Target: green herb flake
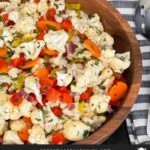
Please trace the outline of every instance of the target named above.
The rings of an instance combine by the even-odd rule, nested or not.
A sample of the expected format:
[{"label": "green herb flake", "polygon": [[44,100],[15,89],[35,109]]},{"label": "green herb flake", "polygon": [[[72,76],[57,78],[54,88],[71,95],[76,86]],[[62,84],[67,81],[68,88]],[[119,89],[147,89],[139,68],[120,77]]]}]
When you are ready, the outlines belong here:
[{"label": "green herb flake", "polygon": [[99,64],[99,60],[95,60],[95,63],[94,64],[98,66]]},{"label": "green herb flake", "polygon": [[72,82],[72,85],[76,86],[76,81],[74,79]]},{"label": "green herb flake", "polygon": [[84,130],[83,135],[84,138],[88,136],[89,135],[89,131],[88,130]]},{"label": "green herb flake", "polygon": [[54,31],[56,31],[56,27],[55,27],[51,25],[47,25],[48,28]]},{"label": "green herb flake", "polygon": [[85,49],[82,49],[78,51],[77,55],[82,54],[84,53]]}]

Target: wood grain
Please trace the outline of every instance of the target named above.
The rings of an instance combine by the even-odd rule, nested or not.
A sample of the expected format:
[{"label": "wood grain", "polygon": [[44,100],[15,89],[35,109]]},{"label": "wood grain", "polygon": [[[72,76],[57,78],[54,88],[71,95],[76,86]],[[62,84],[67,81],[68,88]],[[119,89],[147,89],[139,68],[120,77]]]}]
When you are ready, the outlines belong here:
[{"label": "wood grain", "polygon": [[[131,53],[131,59],[132,63],[129,69],[125,72],[125,76],[128,82],[129,88],[129,89],[126,95],[122,101],[122,104],[118,110],[114,111],[114,112],[108,119],[102,127],[85,139],[81,141],[74,143],[75,144],[93,144],[102,143],[112,135],[125,119],[129,113],[132,107],[135,102],[141,83],[142,65],[140,50],[138,44],[138,43],[132,30],[126,21],[112,5],[108,3],[104,0],[66,0],[67,3],[80,3],[82,7],[82,8],[87,14],[91,15],[94,13],[98,13],[100,16],[106,32],[110,33],[114,38],[115,39],[115,43],[114,47],[117,51],[118,52],[123,52],[130,51]],[[7,1],[5,0],[0,0],[1,1]]]},{"label": "wood grain", "polygon": [[109,33],[113,36],[115,40],[115,44],[114,47],[117,51],[118,52],[123,52],[130,51],[131,53],[131,59],[132,63],[129,69],[125,72],[125,76],[128,82],[129,88],[128,92],[127,93],[122,102],[122,104],[118,110],[114,111],[114,112],[109,118],[103,126],[95,132],[85,139],[74,144],[93,144],[102,143],[112,135],[125,119],[129,113],[132,107],[135,102],[141,83],[142,65],[140,50],[138,44],[138,43],[132,30],[125,19],[119,13],[113,6],[104,0],[66,0],[67,3],[80,3],[82,7],[83,10],[90,15],[94,13],[98,13],[100,16],[105,28],[105,31]]}]

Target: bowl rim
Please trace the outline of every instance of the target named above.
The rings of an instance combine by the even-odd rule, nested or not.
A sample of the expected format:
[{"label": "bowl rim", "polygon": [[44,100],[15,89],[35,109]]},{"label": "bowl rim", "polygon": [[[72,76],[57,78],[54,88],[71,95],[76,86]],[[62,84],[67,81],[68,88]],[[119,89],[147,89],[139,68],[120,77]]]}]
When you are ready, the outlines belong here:
[{"label": "bowl rim", "polygon": [[[103,126],[98,129],[98,130],[94,132],[86,138],[80,141],[73,143],[74,144],[100,144],[104,142],[106,140],[116,131],[126,118],[128,114],[129,114],[132,107],[135,102],[138,95],[139,90],[141,85],[142,73],[142,59],[140,49],[138,43],[138,42],[132,29],[129,25],[127,21],[114,6],[105,0],[96,0],[94,1],[98,4],[96,5],[101,5],[107,9],[108,8],[109,8],[108,10],[112,15],[113,13],[115,18],[119,23],[123,23],[123,29],[129,32],[126,32],[126,34],[129,39],[131,46],[133,50],[133,54],[135,53],[137,58],[138,56],[139,58],[140,59],[135,59],[134,62],[133,75],[133,79],[132,84],[127,95],[126,99],[123,104],[124,108],[123,109],[119,109],[115,115],[114,113],[113,119],[110,119],[105,125],[105,129]],[[116,123],[114,122],[115,118],[116,120],[117,125],[113,126],[114,127],[109,129],[111,130],[105,130],[106,126],[107,128],[111,127],[111,123]],[[121,117],[120,121],[116,119],[120,118]],[[123,113],[125,113],[126,114],[122,116]],[[138,71],[139,71],[139,73],[135,73]],[[132,91],[134,93],[132,96]],[[130,103],[128,102],[130,98]],[[99,136],[101,133],[101,137]],[[131,98],[132,97],[132,100]]]}]

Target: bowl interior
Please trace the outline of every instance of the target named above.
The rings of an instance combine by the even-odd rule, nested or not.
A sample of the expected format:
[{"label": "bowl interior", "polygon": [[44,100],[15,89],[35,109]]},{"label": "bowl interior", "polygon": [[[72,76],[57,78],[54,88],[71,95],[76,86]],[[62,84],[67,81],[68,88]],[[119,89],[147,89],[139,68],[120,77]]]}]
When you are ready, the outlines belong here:
[{"label": "bowl interior", "polygon": [[84,140],[76,143],[79,144],[90,144],[101,143],[105,141],[119,126],[121,124],[128,114],[130,110],[136,99],[140,85],[141,79],[141,59],[140,50],[139,50],[137,41],[132,30],[129,26],[128,24],[122,16],[109,4],[104,0],[66,0],[66,3],[80,3],[82,7],[80,8],[85,12],[86,12],[89,16],[95,13],[98,13],[104,26],[106,32],[107,32],[112,35],[115,41],[114,48],[117,52],[122,53],[128,51],[132,52],[131,53],[131,59],[132,63],[130,67],[124,74],[124,75],[127,80],[127,84],[128,82],[129,89],[126,95],[122,101],[122,103],[119,109],[114,112],[109,118],[103,126],[94,133]]}]

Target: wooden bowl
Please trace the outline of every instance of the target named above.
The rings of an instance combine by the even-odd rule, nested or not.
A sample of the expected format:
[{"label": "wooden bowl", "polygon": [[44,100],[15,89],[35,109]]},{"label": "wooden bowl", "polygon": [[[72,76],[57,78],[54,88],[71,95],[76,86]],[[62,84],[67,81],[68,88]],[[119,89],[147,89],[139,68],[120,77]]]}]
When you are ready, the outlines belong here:
[{"label": "wooden bowl", "polygon": [[129,69],[125,72],[125,76],[127,80],[129,87],[129,89],[126,95],[122,101],[120,108],[113,113],[103,126],[99,128],[96,132],[92,133],[90,136],[83,140],[75,143],[76,144],[93,144],[102,143],[112,135],[125,119],[129,113],[132,107],[135,102],[140,86],[141,83],[142,65],[140,50],[138,46],[138,43],[132,30],[125,19],[119,13],[114,7],[105,0],[66,0],[67,3],[80,3],[83,11],[90,15],[94,13],[98,13],[100,16],[106,32],[107,32],[113,36],[115,40],[115,44],[114,47],[117,51],[118,52],[123,52],[130,51],[131,53],[131,59],[132,63]]}]

